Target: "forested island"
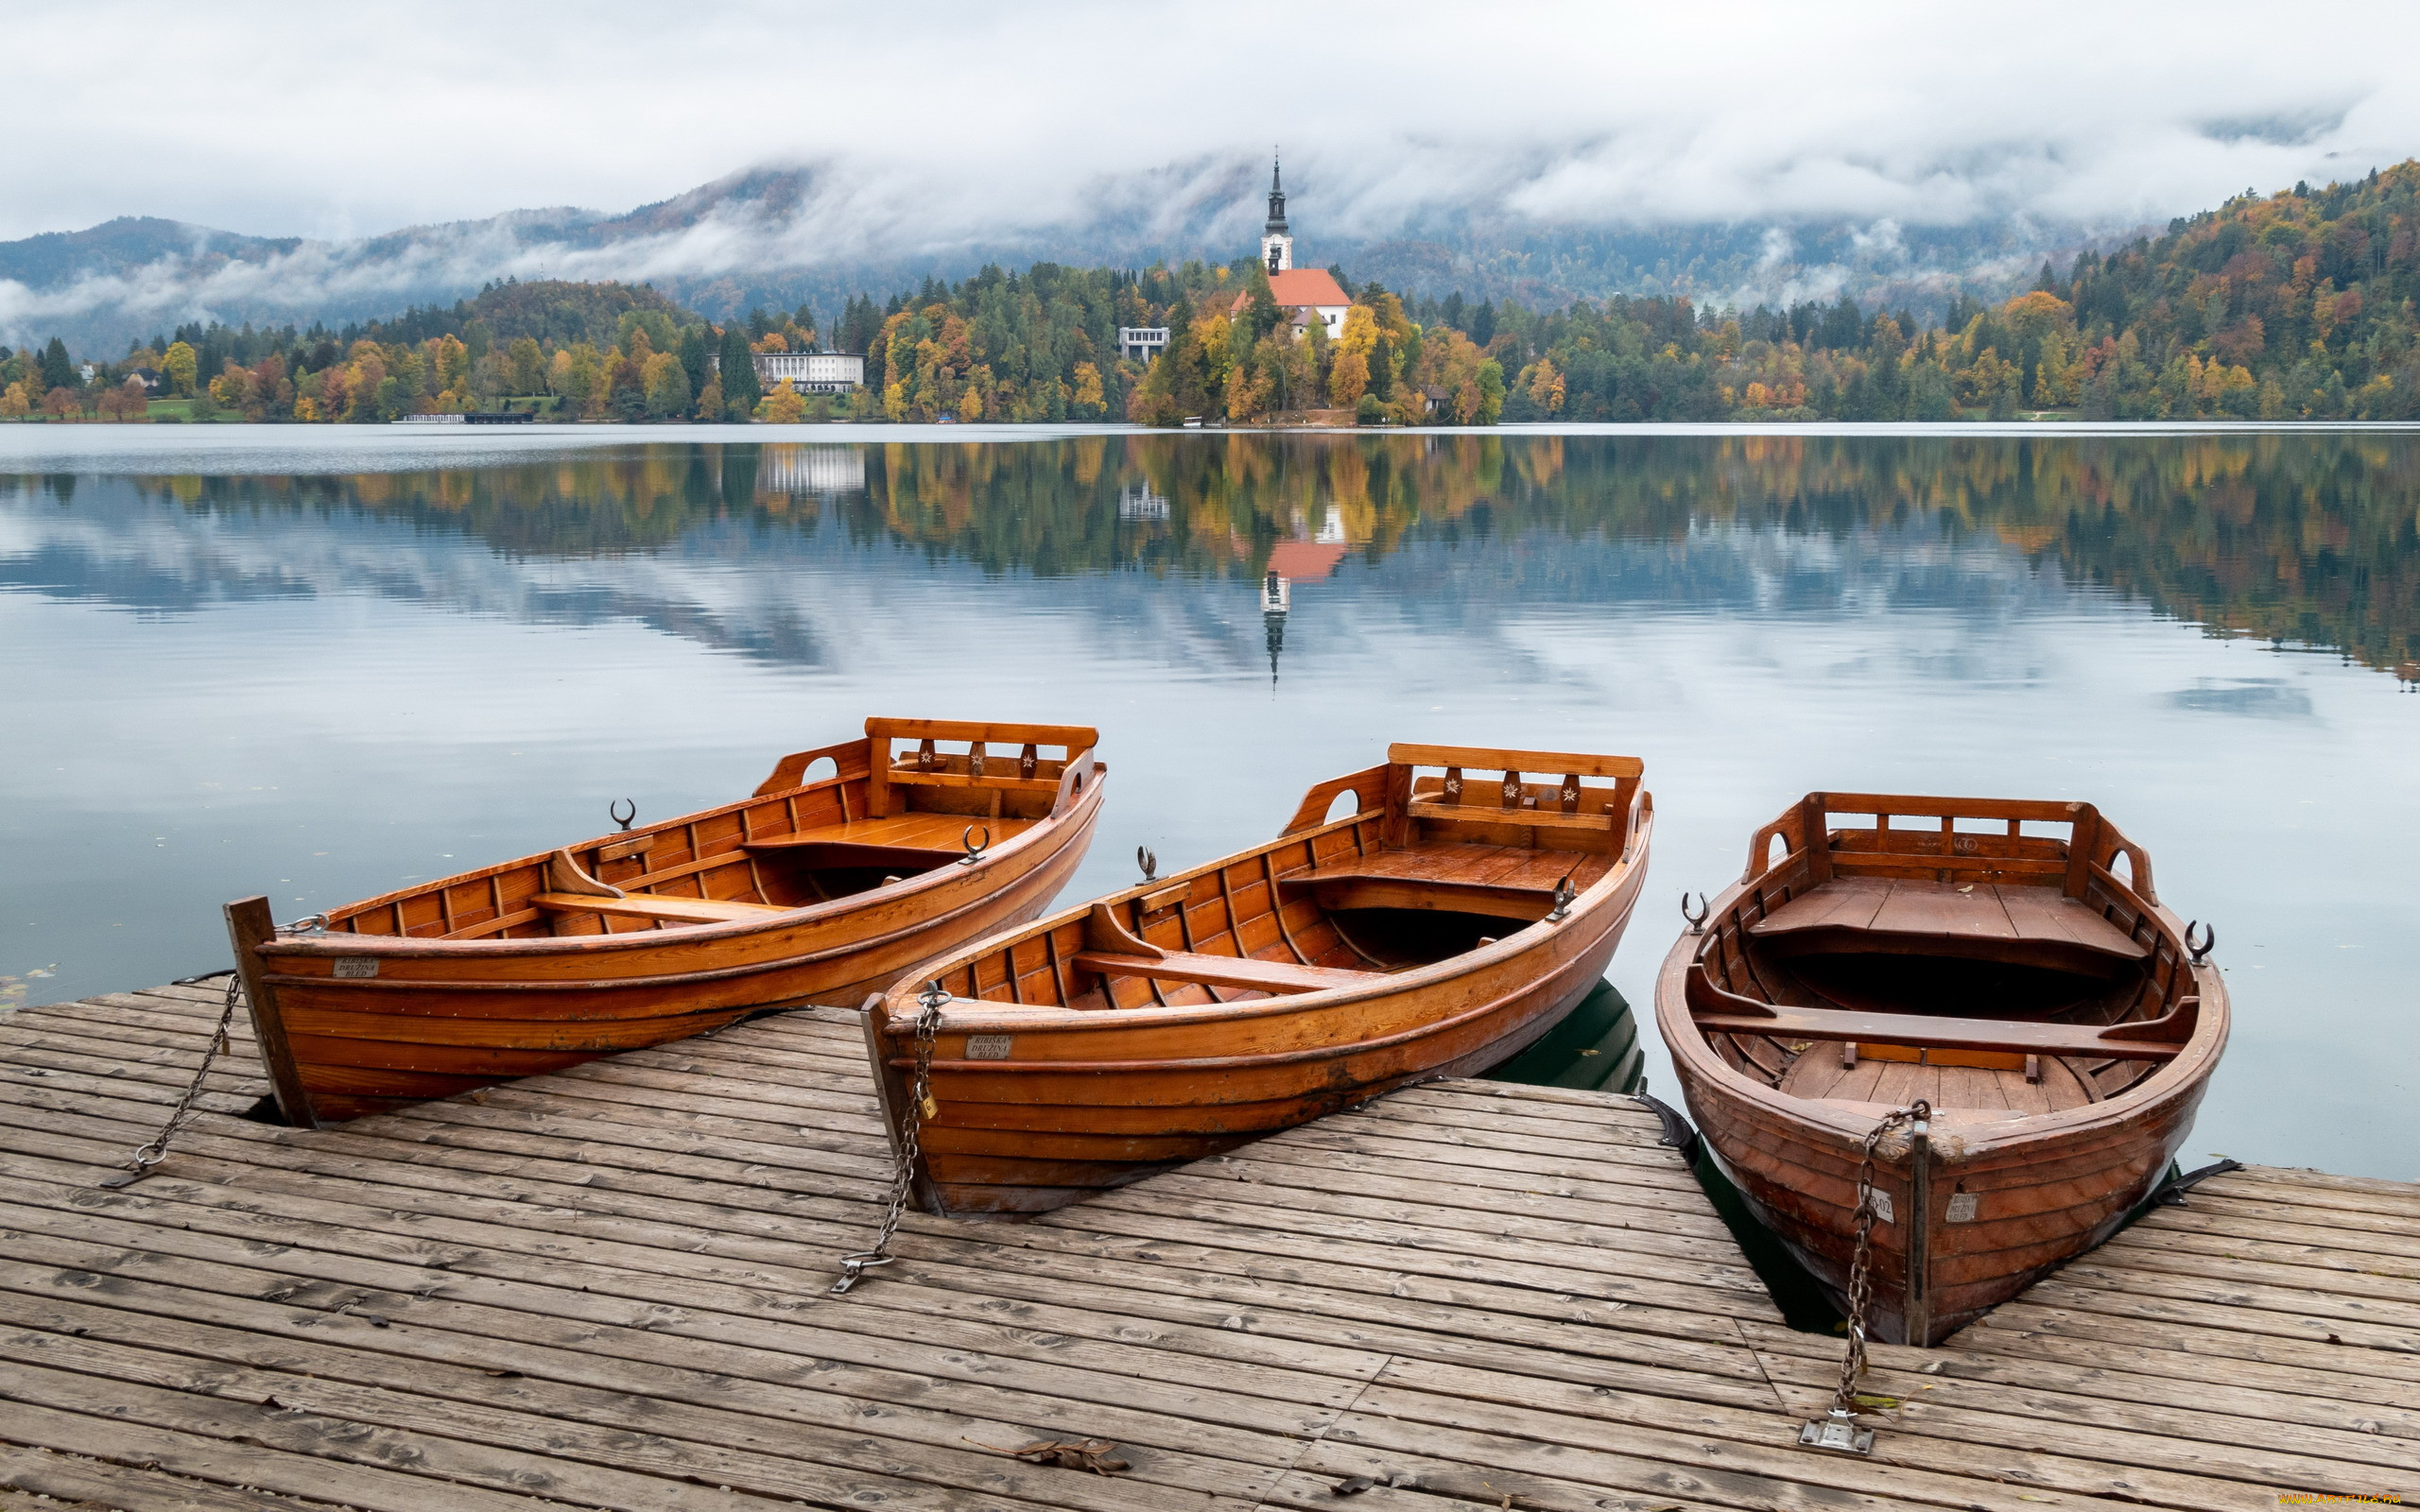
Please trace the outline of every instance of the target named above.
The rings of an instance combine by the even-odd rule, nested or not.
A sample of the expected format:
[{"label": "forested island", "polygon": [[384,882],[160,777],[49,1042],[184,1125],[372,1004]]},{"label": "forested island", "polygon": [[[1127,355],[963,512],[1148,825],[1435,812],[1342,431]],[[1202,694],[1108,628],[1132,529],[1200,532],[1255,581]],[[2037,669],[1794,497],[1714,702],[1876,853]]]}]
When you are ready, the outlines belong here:
[{"label": "forested island", "polygon": [[[1339,336],[1288,320],[1256,261],[1130,270],[1037,265],[851,302],[820,326],[814,311],[757,312],[717,325],[643,285],[546,282],[496,284],[471,300],[338,330],[186,324],[106,361],[50,342],[0,354],[0,419],[371,423],[419,414],[527,408],[559,421],[690,421],[1304,422],[1494,424],[1498,421],[1938,421],[1990,418],[2407,420],[2420,418],[2420,163],[2409,162],[2349,182],[2240,197],[2125,247],[2044,266],[2032,288],[1994,305],[1960,297],[1938,323],[1842,301],[1738,311],[1675,298],[1581,301],[1560,309],[1404,296],[1330,269],[1352,300]],[[827,348],[866,355],[865,387],[840,395],[761,389],[751,355]],[[1120,355],[1119,327],[1168,327],[1167,350],[1147,362]]]}]

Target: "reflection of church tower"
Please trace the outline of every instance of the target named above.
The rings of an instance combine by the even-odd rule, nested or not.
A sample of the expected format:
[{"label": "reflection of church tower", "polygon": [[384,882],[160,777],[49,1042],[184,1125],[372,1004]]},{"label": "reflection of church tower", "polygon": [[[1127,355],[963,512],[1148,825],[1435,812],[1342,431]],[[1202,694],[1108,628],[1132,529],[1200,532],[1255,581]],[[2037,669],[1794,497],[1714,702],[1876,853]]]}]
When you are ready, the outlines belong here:
[{"label": "reflection of church tower", "polygon": [[1264,263],[1268,271],[1272,274],[1291,269],[1293,245],[1286,216],[1286,198],[1282,186],[1278,163],[1273,156],[1271,188],[1269,195],[1269,213],[1261,246]]},{"label": "reflection of church tower", "polygon": [[1272,689],[1275,684],[1286,620],[1290,610],[1290,586],[1297,581],[1315,583],[1328,579],[1348,551],[1340,512],[1332,506],[1316,541],[1294,539],[1277,541],[1270,550],[1259,593],[1270,664]]},{"label": "reflection of church tower", "polygon": [[1293,606],[1293,594],[1284,578],[1272,573],[1260,580],[1260,624],[1269,633],[1269,686],[1277,687],[1277,653],[1286,649],[1286,610]]}]

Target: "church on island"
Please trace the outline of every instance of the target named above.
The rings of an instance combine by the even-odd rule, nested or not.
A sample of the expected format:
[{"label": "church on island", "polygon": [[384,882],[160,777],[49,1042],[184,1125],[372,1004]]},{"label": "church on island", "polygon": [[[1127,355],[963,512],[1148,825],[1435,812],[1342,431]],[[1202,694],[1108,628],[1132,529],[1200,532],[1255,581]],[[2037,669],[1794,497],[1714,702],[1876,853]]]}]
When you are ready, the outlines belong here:
[{"label": "church on island", "polygon": [[[1322,268],[1297,268],[1293,262],[1294,243],[1288,223],[1280,165],[1273,161],[1271,185],[1268,198],[1268,217],[1260,245],[1274,301],[1287,314],[1297,334],[1306,335],[1313,321],[1322,324],[1329,340],[1340,337],[1350,300],[1332,274]],[[1251,301],[1249,293],[1239,295],[1233,309],[1239,314]]]},{"label": "church on island", "polygon": [[[1261,243],[1261,252],[1275,302],[1284,312],[1298,337],[1306,337],[1313,322],[1322,325],[1329,340],[1340,338],[1351,301],[1334,276],[1324,269],[1293,266],[1293,240],[1288,228],[1279,163],[1273,162],[1271,185],[1268,198],[1269,213]],[[1116,346],[1119,356],[1148,362],[1167,351],[1170,333],[1168,327],[1119,327]],[[1241,314],[1251,301],[1249,291],[1236,295],[1230,316]]]}]

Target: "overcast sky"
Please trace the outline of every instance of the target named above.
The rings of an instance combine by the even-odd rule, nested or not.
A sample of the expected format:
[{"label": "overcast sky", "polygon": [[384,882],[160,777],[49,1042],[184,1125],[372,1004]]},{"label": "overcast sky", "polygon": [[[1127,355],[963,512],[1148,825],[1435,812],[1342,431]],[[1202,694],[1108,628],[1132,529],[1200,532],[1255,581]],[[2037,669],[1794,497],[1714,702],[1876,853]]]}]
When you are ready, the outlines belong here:
[{"label": "overcast sky", "polygon": [[1276,8],[942,0],[858,8],[717,1],[321,6],[105,0],[68,6],[9,0],[9,150],[0,170],[0,238],[83,227],[120,215],[158,215],[251,233],[338,237],[551,204],[625,211],[758,162],[831,162],[925,197],[937,220],[1045,222],[1071,213],[1088,179],[1284,144],[1297,183],[1324,189],[1340,231],[1363,231],[1420,202],[1500,191],[1516,210],[1556,220],[1697,220],[1841,215],[1946,222],[2014,210],[2112,224],[2164,218],[2243,189],[2356,174],[2420,152],[2420,90],[2410,86],[2420,9],[2408,5],[2110,4],[2034,9],[1840,1],[1828,5],[1293,4]]}]

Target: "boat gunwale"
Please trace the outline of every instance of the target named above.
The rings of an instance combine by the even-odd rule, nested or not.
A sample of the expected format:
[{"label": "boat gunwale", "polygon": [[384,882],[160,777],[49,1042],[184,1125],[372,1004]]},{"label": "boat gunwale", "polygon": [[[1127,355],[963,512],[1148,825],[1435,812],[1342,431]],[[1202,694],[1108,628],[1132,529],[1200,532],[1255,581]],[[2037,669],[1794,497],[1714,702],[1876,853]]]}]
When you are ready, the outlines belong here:
[{"label": "boat gunwale", "polygon": [[[2133,902],[2154,920],[2193,977],[2193,992],[2201,1001],[2193,1031],[2174,1056],[2131,1088],[2081,1106],[2001,1120],[1953,1123],[1944,1127],[1961,1142],[1955,1157],[1942,1144],[1935,1149],[1962,1167],[2007,1157],[2028,1146],[2102,1132],[2157,1112],[2180,1100],[2199,1101],[2231,1034],[2231,1005],[2220,969],[2192,961],[2182,941],[2187,928],[2163,902],[2127,887]],[[1875,1125],[1825,1100],[1799,1097],[1742,1074],[1723,1061],[1686,1006],[1686,975],[1705,947],[1706,936],[1684,931],[1675,940],[1656,976],[1655,1010],[1658,1028],[1685,1082],[1696,1076],[1708,1088],[1808,1131],[1831,1137],[1853,1152]],[[1708,919],[1726,919],[1748,890],[1803,853],[1794,850],[1772,867],[1735,881],[1708,904]],[[1910,799],[1910,803],[2017,800]]]},{"label": "boat gunwale", "polygon": [[[1191,1073],[1234,1070],[1300,1063],[1390,1049],[1446,1032],[1498,1012],[1554,973],[1550,971],[1529,978],[1470,1008],[1443,1019],[1431,1020],[1374,1039],[1328,1043],[1298,1049],[1240,1056],[1199,1057],[1162,1057],[1137,1060],[1055,1060],[1032,1059],[986,1060],[934,1058],[933,1068],[979,1074],[1048,1074],[1105,1073]],[[1340,1005],[1347,1000],[1323,993],[1290,994],[1269,1001],[1287,1005],[1316,995],[1322,999],[1318,1007]],[[1185,1010],[1154,1008],[1115,1011],[1137,1013],[1174,1013]],[[1262,1001],[1225,1005],[1236,1008],[1260,1008]],[[1063,1010],[1086,1019],[1101,1017],[1100,1012]],[[1160,1027],[1172,1021],[1155,1018],[1146,1027]],[[1028,1021],[1020,1021],[1019,1034],[1034,1026]],[[957,1027],[944,1022],[943,1032],[959,1032]],[[1628,910],[1616,922],[1626,922]],[[1179,1024],[1202,1022],[1184,1019]],[[897,1033],[913,1032],[911,1025]]]},{"label": "boat gunwale", "polygon": [[[1038,1031],[1184,1027],[1325,1008],[1440,985],[1528,955],[1568,932],[1559,927],[1523,938],[1548,921],[1539,919],[1488,945],[1394,972],[1374,972],[1370,982],[1227,1003],[1084,1009],[1060,1005],[1020,1005],[955,997],[942,1008],[942,1034],[979,1033],[995,1028],[1020,1034]],[[1038,920],[1013,935],[995,935],[956,954],[926,962],[882,997],[882,1034],[903,1038],[910,1034],[921,984],[997,956],[1086,918],[1097,905],[1115,907],[1297,844],[1384,818],[1383,810],[1364,810],[1313,829],[1294,831],[1170,877],[1144,882]],[[1643,787],[1634,802],[1628,841],[1602,876],[1577,895],[1564,925],[1594,915],[1635,876],[1653,826],[1652,799]],[[967,1065],[1000,1070],[1010,1062],[977,1061]],[[1044,1070],[1077,1064],[1036,1062]],[[955,1013],[957,1005],[978,1005]]]},{"label": "boat gunwale", "polygon": [[[1041,817],[1021,832],[986,848],[973,868],[948,863],[886,886],[754,918],[590,936],[463,938],[346,933],[279,936],[257,947],[262,956],[287,955],[304,959],[371,955],[388,958],[475,959],[493,956],[575,954],[658,948],[695,941],[717,941],[773,929],[825,922],[871,904],[914,897],[967,876],[984,875],[998,862],[1015,858],[1046,836],[1061,833],[1088,808],[1097,809],[1110,767],[1096,756],[1092,758],[1081,790],[1063,809]],[[422,885],[341,905],[348,910],[380,907],[532,865],[544,864],[550,850],[441,878]],[[634,833],[654,833],[706,821],[756,804],[872,778],[869,771],[830,777],[795,788],[754,794],[732,803],[674,817]],[[346,987],[439,988],[449,983],[427,978],[347,978]],[[618,833],[558,848],[575,852],[617,841]],[[475,986],[594,986],[587,983],[478,983]],[[318,984],[324,979],[314,975],[285,979],[285,985]],[[890,936],[848,942],[838,949],[856,949]],[[651,975],[647,981],[699,979]],[[974,815],[969,825],[984,822]]]}]

